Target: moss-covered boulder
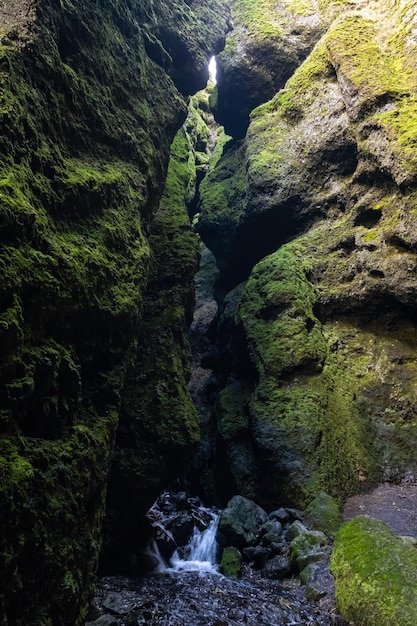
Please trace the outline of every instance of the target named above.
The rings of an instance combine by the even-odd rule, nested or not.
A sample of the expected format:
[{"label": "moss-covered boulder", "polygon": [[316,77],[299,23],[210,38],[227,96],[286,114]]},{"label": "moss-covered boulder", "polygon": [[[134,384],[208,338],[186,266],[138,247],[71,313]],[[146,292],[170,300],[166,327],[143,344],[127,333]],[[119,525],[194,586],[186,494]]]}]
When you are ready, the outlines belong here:
[{"label": "moss-covered boulder", "polygon": [[238,549],[234,547],[229,546],[224,549],[223,552],[220,565],[221,572],[226,576],[233,578],[238,578],[240,575],[243,567],[242,556]]},{"label": "moss-covered boulder", "polygon": [[310,563],[325,559],[329,552],[324,548],[328,542],[326,535],[320,531],[310,530],[305,530],[291,541],[289,558],[292,567],[301,572]]},{"label": "moss-covered boulder", "polygon": [[339,528],[342,522],[342,516],[339,504],[336,500],[324,492],[320,492],[310,503],[305,510],[303,514],[303,518],[310,527],[323,532],[330,537],[334,536],[336,532]]},{"label": "moss-covered boulder", "polygon": [[417,552],[414,546],[409,545],[389,530],[384,523],[367,517],[358,517],[342,526],[337,536],[331,562],[332,572],[335,578],[337,605],[341,615],[359,626],[391,626],[394,622],[400,626],[411,626],[416,623],[417,615]]}]

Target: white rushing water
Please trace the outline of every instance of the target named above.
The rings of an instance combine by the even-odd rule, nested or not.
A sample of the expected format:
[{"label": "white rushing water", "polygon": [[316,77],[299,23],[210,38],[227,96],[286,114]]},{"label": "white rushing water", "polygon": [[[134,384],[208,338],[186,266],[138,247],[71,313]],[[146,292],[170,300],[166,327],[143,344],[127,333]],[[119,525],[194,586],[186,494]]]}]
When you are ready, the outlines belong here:
[{"label": "white rushing water", "polygon": [[210,80],[215,84],[217,83],[217,68],[216,59],[214,55],[210,60],[208,65],[209,75]]},{"label": "white rushing water", "polygon": [[218,570],[216,563],[217,551],[218,548],[216,538],[219,515],[208,509],[204,509],[212,518],[207,528],[201,532],[196,526],[188,544],[184,549],[184,556],[181,557],[177,550],[170,559],[171,571],[177,572],[192,571],[217,572]]}]

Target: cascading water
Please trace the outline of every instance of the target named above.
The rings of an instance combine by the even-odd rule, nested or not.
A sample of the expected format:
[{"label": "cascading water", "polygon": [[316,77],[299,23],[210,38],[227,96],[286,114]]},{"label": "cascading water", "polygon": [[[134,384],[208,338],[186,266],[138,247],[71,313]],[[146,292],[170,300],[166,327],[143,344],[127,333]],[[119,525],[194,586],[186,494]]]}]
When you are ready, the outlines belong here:
[{"label": "cascading water", "polygon": [[218,568],[216,562],[218,547],[216,539],[219,516],[218,514],[209,509],[202,509],[212,518],[207,528],[202,531],[195,527],[189,542],[183,550],[183,556],[180,556],[179,551],[176,550],[170,560],[172,570],[177,572],[188,571],[206,571],[216,572]]}]

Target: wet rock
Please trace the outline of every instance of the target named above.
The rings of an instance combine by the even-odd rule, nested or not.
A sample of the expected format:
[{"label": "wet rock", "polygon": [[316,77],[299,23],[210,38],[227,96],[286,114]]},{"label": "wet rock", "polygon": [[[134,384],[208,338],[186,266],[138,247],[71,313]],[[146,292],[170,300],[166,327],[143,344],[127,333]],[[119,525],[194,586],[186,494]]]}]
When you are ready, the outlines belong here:
[{"label": "wet rock", "polygon": [[299,533],[292,541],[290,547],[290,561],[293,567],[297,566],[299,570],[304,568],[308,563],[317,560],[322,560],[326,553],[321,548],[326,545],[328,541],[325,535],[320,531],[312,531],[306,530]]},{"label": "wet rock", "polygon": [[252,564],[255,569],[261,569],[271,555],[271,549],[266,547],[258,546],[253,546],[251,547],[244,548],[243,553],[248,562]]},{"label": "wet rock", "polygon": [[136,597],[130,592],[127,591],[119,593],[112,593],[107,596],[103,601],[102,605],[104,609],[113,615],[123,616],[127,614],[136,608],[139,604],[137,596]]},{"label": "wet rock", "polygon": [[308,530],[307,529],[307,528],[301,521],[297,520],[291,524],[286,533],[286,538],[288,541],[292,541],[293,539]]},{"label": "wet rock", "polygon": [[280,579],[284,578],[290,574],[291,568],[290,562],[288,557],[282,556],[276,556],[271,559],[267,561],[265,565],[262,569],[262,574],[265,578],[274,579]]},{"label": "wet rock", "polygon": [[273,544],[279,544],[282,533],[282,527],[281,523],[275,520],[269,520],[261,527],[262,537],[262,545],[269,546]]},{"label": "wet rock", "polygon": [[195,520],[192,514],[188,514],[180,513],[174,517],[171,521],[168,521],[166,527],[170,531],[175,542],[178,546],[182,546],[186,544],[192,534],[195,523]]},{"label": "wet rock", "polygon": [[275,520],[281,523],[282,525],[288,521],[289,517],[288,513],[286,509],[282,507],[280,507],[280,508],[271,512],[268,517],[272,520]]},{"label": "wet rock", "polygon": [[302,511],[298,509],[294,508],[286,508],[286,510],[288,518],[289,523],[299,520],[301,521],[303,517]]},{"label": "wet rock", "polygon": [[87,622],[86,622],[85,626],[116,626],[119,624],[119,620],[115,617],[110,615],[104,615],[93,621]]},{"label": "wet rock", "polygon": [[298,570],[301,571],[307,567],[310,563],[323,562],[323,564],[328,563],[329,559],[332,549],[330,546],[325,546],[321,548],[314,547],[308,551],[302,553],[296,558],[296,562]]},{"label": "wet rock", "polygon": [[222,511],[219,523],[219,533],[224,537],[225,541],[237,547],[245,547],[255,544],[260,535],[262,524],[266,522],[267,518],[266,512],[254,502],[241,496],[234,496],[228,503],[227,508]]},{"label": "wet rock", "polygon": [[182,509],[186,509],[190,508],[186,492],[182,491],[181,492],[177,492],[172,494],[172,499],[173,503],[177,509],[181,510]]},{"label": "wet rock", "polygon": [[242,556],[240,552],[237,548],[233,547],[226,547],[223,551],[222,558],[220,564],[220,568],[224,575],[231,577],[237,578],[240,574],[242,569]]},{"label": "wet rock", "polygon": [[229,626],[265,626],[290,624],[300,626],[348,626],[334,610],[334,600],[324,607],[319,603],[306,601],[304,588],[294,580],[284,582],[261,577],[245,566],[240,578],[231,578],[211,573],[188,572],[179,576],[149,577],[134,580],[125,578],[108,578],[101,580],[96,592],[96,602],[102,611],[101,600],[102,595],[108,595],[111,588],[119,592],[127,590],[137,595],[139,600],[145,596],[148,600],[122,619],[129,626],[183,626],[188,623],[194,626],[205,626],[216,624],[225,624]]},{"label": "wet rock", "polygon": [[[299,576],[301,581],[306,587],[306,595],[307,599],[316,601],[326,596],[329,598],[334,595],[334,579],[328,566],[324,567],[323,562],[311,562],[300,572]],[[327,558],[326,565],[329,563],[329,558]]]}]

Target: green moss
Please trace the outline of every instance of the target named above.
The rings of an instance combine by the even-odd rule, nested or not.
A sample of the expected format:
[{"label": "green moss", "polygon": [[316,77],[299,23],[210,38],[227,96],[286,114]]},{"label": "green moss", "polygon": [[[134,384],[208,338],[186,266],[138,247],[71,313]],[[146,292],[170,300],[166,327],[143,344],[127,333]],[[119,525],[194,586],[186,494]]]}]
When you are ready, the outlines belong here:
[{"label": "green moss", "polygon": [[231,436],[235,436],[247,432],[249,428],[249,416],[247,412],[247,404],[249,397],[249,392],[234,385],[229,385],[219,393],[219,415],[218,428],[223,437],[227,438]]},{"label": "green moss", "polygon": [[[27,623],[51,625],[59,619],[59,615],[41,608],[50,605],[51,594],[60,598],[60,611],[73,616],[74,624],[83,624],[84,613],[80,619],[71,607],[86,606],[92,590],[92,580],[87,585],[80,573],[80,562],[87,557],[93,567],[97,566],[97,538],[101,523],[102,499],[107,473],[105,450],[109,448],[115,431],[116,420],[114,415],[87,426],[81,424],[60,441],[26,440],[20,437],[2,437],[0,441],[0,473],[1,477],[0,498],[0,522],[7,525],[8,531],[4,533],[0,555],[0,580],[3,588],[18,594],[29,612]],[[21,609],[1,596],[0,602],[9,619],[14,619]],[[31,534],[27,533],[25,520],[31,520]],[[47,586],[38,583],[45,577],[49,577]],[[30,581],[37,581],[36,591],[30,586]],[[81,479],[85,489],[79,489]]]},{"label": "green moss", "polygon": [[[226,259],[229,243],[229,238],[244,212],[246,187],[246,178],[244,164],[244,146],[237,146],[226,151],[219,160],[216,151],[213,157],[215,166],[210,170],[200,186],[201,207],[196,227],[215,255],[219,267],[223,267]],[[221,238],[218,232],[214,233],[212,225],[222,223]],[[227,136],[221,135],[226,141]]]},{"label": "green moss", "polygon": [[[127,524],[134,509],[138,514],[144,514],[144,491],[148,501],[156,498],[161,487],[160,481],[155,479],[155,475],[167,477],[171,475],[173,466],[182,471],[197,443],[200,435],[197,414],[187,386],[190,372],[190,355],[188,337],[189,312],[193,302],[192,281],[197,268],[199,247],[197,236],[192,232],[186,206],[188,192],[195,179],[195,160],[189,135],[183,127],[177,134],[172,145],[165,190],[160,202],[160,207],[153,220],[150,234],[151,260],[148,284],[143,305],[137,351],[127,381],[119,427],[119,435],[112,472],[109,500],[119,502],[121,476],[124,483],[124,496],[117,515]],[[153,457],[150,451],[156,440],[164,458]]]},{"label": "green moss", "polygon": [[328,53],[324,42],[322,40],[313,50],[304,62],[300,65],[292,76],[287,82],[284,89],[278,92],[270,101],[257,107],[251,114],[251,119],[256,122],[258,120],[259,124],[264,123],[262,119],[267,114],[275,115],[279,120],[280,116],[287,118],[292,121],[302,115],[304,110],[315,98],[322,87],[323,79],[331,76],[333,69],[328,57]]},{"label": "green moss", "polygon": [[296,565],[298,560],[299,564],[307,554],[312,552],[316,552],[323,546],[327,544],[327,539],[323,532],[315,530],[306,530],[303,531],[291,541],[289,559],[292,566]]},{"label": "green moss", "polygon": [[[255,3],[250,0],[234,0],[231,4],[234,27],[237,30],[243,28],[247,29],[247,35],[261,41],[279,37],[283,34],[282,22],[274,7],[274,3],[269,0],[260,0]],[[228,52],[232,41],[229,37],[226,49]]]},{"label": "green moss", "polygon": [[339,20],[334,24],[325,37],[331,60],[337,72],[341,72],[344,76],[352,82],[359,94],[360,102],[368,107],[378,102],[379,98],[388,95],[393,98],[400,98],[408,93],[414,80],[405,66],[403,58],[393,46],[383,44],[379,35],[379,27],[377,23],[358,14],[351,14]]},{"label": "green moss", "polygon": [[342,522],[342,517],[340,507],[335,499],[324,492],[320,492],[307,507],[304,512],[308,525],[323,532],[329,537],[333,537],[340,526]]},{"label": "green moss", "polygon": [[295,15],[300,16],[307,17],[315,14],[315,8],[313,4],[310,0],[286,0],[285,4],[287,11]]},{"label": "green moss", "polygon": [[[238,318],[245,328],[250,354],[260,376],[259,382],[249,404],[251,419],[258,447],[262,450],[260,458],[270,459],[270,472],[277,477],[281,475],[290,477],[280,478],[285,497],[302,508],[323,489],[339,500],[356,490],[364,479],[372,479],[375,475],[375,465],[370,453],[373,435],[355,400],[355,379],[342,360],[337,359],[329,349],[328,339],[314,313],[317,293],[305,275],[311,270],[312,260],[307,252],[308,248],[301,238],[262,260],[254,269],[243,293],[238,312]],[[263,497],[273,501],[277,483],[273,481],[262,486]]]},{"label": "green moss", "polygon": [[369,230],[362,235],[362,240],[365,242],[369,242],[373,241],[378,238],[379,234],[378,231],[371,229],[373,230]]},{"label": "green moss", "polygon": [[341,9],[345,6],[349,9],[350,7],[350,0],[319,0],[318,7],[321,13],[323,13],[326,15],[332,11],[337,11]]},{"label": "green moss", "polygon": [[414,547],[408,545],[390,531],[382,522],[367,517],[359,517],[343,525],[337,535],[331,562],[332,573],[335,577],[337,606],[342,616],[360,626],[390,626],[395,623],[401,626],[413,626],[417,618],[417,553]]},{"label": "green moss", "polygon": [[233,547],[226,547],[223,551],[220,567],[224,575],[233,578],[239,578],[242,568],[242,556],[237,548]]},{"label": "green moss", "polygon": [[417,171],[416,145],[417,143],[417,101],[414,95],[410,95],[402,98],[391,110],[376,114],[372,119],[384,132],[388,138],[391,150],[394,157],[400,166],[402,182],[407,182],[415,179]]},{"label": "green moss", "polygon": [[273,376],[294,368],[311,364],[312,368],[320,368],[326,356],[326,345],[321,333],[320,327],[312,311],[315,300],[315,294],[312,285],[306,280],[302,248],[296,244],[281,248],[278,252],[262,261],[255,267],[247,283],[239,311],[239,318],[244,325],[250,343],[252,357],[257,366],[258,371]]},{"label": "green moss", "polygon": [[292,172],[299,170],[300,163],[311,158],[309,152],[311,146],[309,141],[300,142],[300,131],[297,124],[309,115],[314,115],[315,137],[319,144],[324,131],[320,125],[327,115],[334,115],[329,105],[323,105],[319,111],[310,112],[333,70],[323,39],[287,82],[284,89],[280,91],[268,102],[256,108],[251,114],[251,123],[248,130],[248,143],[246,151],[248,183],[258,187],[276,186],[278,179],[288,180]]}]

